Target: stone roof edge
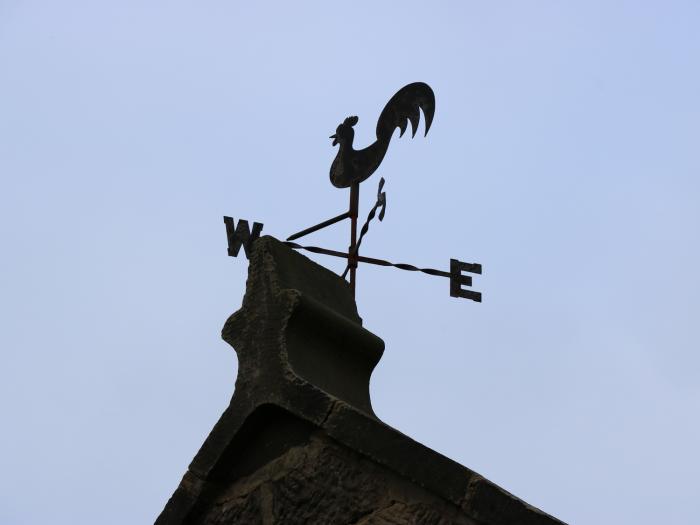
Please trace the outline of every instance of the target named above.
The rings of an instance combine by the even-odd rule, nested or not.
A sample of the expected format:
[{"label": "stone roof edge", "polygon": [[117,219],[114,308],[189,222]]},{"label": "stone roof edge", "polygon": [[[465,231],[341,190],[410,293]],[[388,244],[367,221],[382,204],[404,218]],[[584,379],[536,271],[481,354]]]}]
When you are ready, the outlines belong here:
[{"label": "stone roof edge", "polygon": [[[468,516],[480,523],[491,525],[565,525],[563,522],[518,498],[472,470],[425,446],[386,424],[357,410],[339,399],[329,399],[330,403],[326,417],[322,421],[276,403],[272,405],[284,410],[323,431],[333,440],[458,507]],[[225,448],[234,438],[247,419],[266,403],[257,406],[244,415],[231,406],[224,412],[192,463],[158,519],[156,525],[187,524],[187,517],[207,485],[206,473],[216,469]]]}]

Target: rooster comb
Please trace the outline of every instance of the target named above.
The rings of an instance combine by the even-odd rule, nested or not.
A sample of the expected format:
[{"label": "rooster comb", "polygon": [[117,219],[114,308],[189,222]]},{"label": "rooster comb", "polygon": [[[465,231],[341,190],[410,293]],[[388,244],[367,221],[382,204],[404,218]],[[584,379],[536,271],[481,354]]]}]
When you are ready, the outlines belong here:
[{"label": "rooster comb", "polygon": [[359,120],[357,116],[351,116],[347,118],[346,118],[343,123],[345,125],[354,126],[358,121]]}]

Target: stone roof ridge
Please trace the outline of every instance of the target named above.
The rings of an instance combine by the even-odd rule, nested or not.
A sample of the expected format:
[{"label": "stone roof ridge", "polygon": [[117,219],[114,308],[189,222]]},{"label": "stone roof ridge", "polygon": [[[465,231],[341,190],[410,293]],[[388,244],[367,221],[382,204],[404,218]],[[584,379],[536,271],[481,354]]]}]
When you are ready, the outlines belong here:
[{"label": "stone roof ridge", "polygon": [[[241,309],[228,318],[221,335],[237,351],[239,367],[234,394],[229,405],[196,455],[177,489],[156,521],[157,525],[206,523],[213,504],[222,513],[223,491],[283,456],[291,449],[308,447],[319,436],[362,458],[445,501],[462,523],[489,525],[554,525],[562,522],[531,506],[469,469],[424,446],[379,420],[372,409],[369,391],[370,377],[384,350],[384,342],[364,327],[346,280],[268,236],[256,240],[251,257],[245,295]],[[211,523],[230,523],[218,515]]]}]

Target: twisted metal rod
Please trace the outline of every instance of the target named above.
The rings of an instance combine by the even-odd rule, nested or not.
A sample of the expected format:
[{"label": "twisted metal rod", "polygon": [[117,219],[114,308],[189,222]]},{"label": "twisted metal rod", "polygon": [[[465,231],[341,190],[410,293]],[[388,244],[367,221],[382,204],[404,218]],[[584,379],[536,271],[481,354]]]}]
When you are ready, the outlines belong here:
[{"label": "twisted metal rod", "polygon": [[[450,272],[427,268],[420,268],[410,264],[404,263],[394,263],[381,259],[363,256],[357,256],[357,260],[361,262],[373,264],[381,266],[389,266],[408,271],[418,271],[429,275],[440,276],[450,278],[451,276]],[[305,250],[310,252],[334,256],[342,258],[349,258],[349,254],[347,253],[314,246],[303,246],[290,241],[285,241],[284,244],[294,249]],[[471,264],[473,273],[481,273],[481,265],[475,264]]]},{"label": "twisted metal rod", "polygon": [[[380,206],[382,208],[379,215],[379,220],[383,221],[386,208],[386,193],[381,191],[385,182],[384,178],[381,178],[379,184],[377,194],[377,201],[370,211],[366,220],[363,226],[358,240],[351,252],[352,255],[357,255],[363,238],[368,231],[370,222],[374,219],[377,210]],[[349,262],[342,275],[342,278],[345,278],[351,266]]]}]

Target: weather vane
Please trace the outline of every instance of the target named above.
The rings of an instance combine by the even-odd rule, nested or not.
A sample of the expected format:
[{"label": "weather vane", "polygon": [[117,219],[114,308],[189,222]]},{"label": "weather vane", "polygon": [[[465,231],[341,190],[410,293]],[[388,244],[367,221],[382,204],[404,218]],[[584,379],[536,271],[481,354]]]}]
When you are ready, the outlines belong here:
[{"label": "weather vane", "polygon": [[[425,83],[418,82],[403,86],[388,102],[379,117],[376,130],[376,142],[361,150],[353,149],[354,127],[358,122],[358,116],[351,116],[345,119],[331,136],[333,146],[340,146],[330,169],[330,182],[337,188],[350,188],[349,211],[288,236],[285,244],[293,248],[347,259],[347,265],[341,277],[346,278],[349,272],[349,283],[354,296],[359,262],[398,268],[410,271],[419,271],[429,275],[447,277],[450,281],[450,295],[481,302],[481,293],[463,288],[472,284],[472,278],[463,272],[482,274],[481,264],[463,262],[451,258],[449,271],[418,267],[403,263],[392,263],[385,260],[359,255],[359,249],[363,238],[369,230],[369,225],[379,209],[378,219],[382,222],[386,209],[386,194],[383,190],[385,180],[380,179],[376,202],[370,211],[358,237],[357,232],[360,184],[375,172],[384,158],[394,131],[398,128],[402,137],[410,121],[413,137],[418,129],[421,109],[425,119],[425,136],[429,130],[435,113],[435,100],[433,90]],[[346,219],[350,219],[350,244],[347,253],[314,246],[302,246],[293,241]],[[236,258],[242,246],[247,258],[253,245],[263,229],[263,223],[254,222],[251,230],[248,221],[240,219],[236,225],[232,217],[224,217],[228,241],[228,254]]]}]

